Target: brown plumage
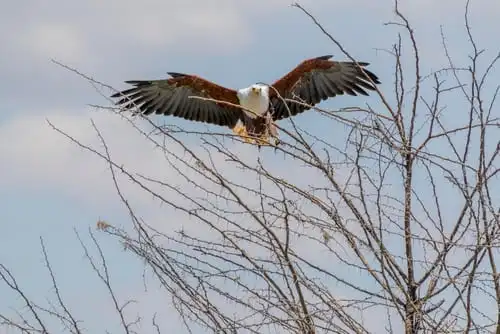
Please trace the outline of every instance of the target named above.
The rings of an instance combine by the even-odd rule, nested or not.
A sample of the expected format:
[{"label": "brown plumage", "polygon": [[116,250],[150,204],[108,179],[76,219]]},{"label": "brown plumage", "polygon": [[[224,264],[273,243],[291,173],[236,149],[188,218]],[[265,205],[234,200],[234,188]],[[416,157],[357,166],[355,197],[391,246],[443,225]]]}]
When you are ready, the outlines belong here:
[{"label": "brown plumage", "polygon": [[[363,69],[359,68],[352,62],[330,60],[330,55],[305,60],[269,87],[254,85],[239,91],[221,86],[195,75],[167,72],[172,78],[157,80],[134,80],[125,82],[135,86],[110,96],[114,98],[122,98],[115,103],[125,109],[139,108],[137,112],[145,115],[156,114],[171,115],[189,120],[231,127],[235,133],[246,137],[249,131],[257,138],[267,138],[269,127],[273,128],[273,121],[296,115],[329,98],[344,94],[353,95],[368,95],[367,90],[375,90],[374,84],[381,83],[376,75],[364,68],[368,63],[364,62],[358,63]],[[246,113],[239,105],[250,103],[239,99],[250,97],[260,99],[267,107],[263,110],[254,110],[257,116]],[[201,97],[229,103],[234,105],[198,99],[188,98],[190,96]],[[298,103],[285,102],[281,99],[296,99],[310,106],[305,106]]]},{"label": "brown plumage", "polygon": [[172,77],[168,79],[142,81],[140,80],[125,81],[135,87],[113,94],[112,98],[122,97],[116,104],[127,110],[137,106],[142,114],[149,115],[153,113],[181,117],[189,120],[209,123],[217,125],[233,127],[241,116],[241,108],[222,103],[217,103],[200,99],[187,98],[191,96],[207,98],[228,102],[235,105],[239,104],[236,90],[226,88],[194,75],[189,75],[172,72],[167,73]]},{"label": "brown plumage", "polygon": [[[313,106],[326,99],[346,93],[355,96],[359,94],[368,95],[365,89],[370,90],[375,90],[374,86],[366,77],[363,72],[376,84],[381,84],[376,75],[365,69],[361,70],[354,62],[340,62],[328,60],[333,56],[329,55],[305,60],[284,76],[271,85],[275,89],[271,89],[269,93],[273,112],[273,120],[278,120],[295,115],[311,108],[299,103],[287,102],[290,112],[289,112],[282,99],[280,99],[277,93],[284,99],[295,99],[306,104]],[[363,62],[357,62],[362,68],[370,64]]]}]

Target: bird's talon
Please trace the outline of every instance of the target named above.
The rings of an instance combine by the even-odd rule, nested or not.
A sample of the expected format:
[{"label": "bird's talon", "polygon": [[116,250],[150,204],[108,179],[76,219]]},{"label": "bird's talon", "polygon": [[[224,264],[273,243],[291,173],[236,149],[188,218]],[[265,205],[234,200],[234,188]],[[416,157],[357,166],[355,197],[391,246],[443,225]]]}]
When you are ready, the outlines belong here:
[{"label": "bird's talon", "polygon": [[248,134],[245,127],[242,125],[237,125],[233,128],[233,132],[237,135],[243,138],[245,142],[249,142]]}]

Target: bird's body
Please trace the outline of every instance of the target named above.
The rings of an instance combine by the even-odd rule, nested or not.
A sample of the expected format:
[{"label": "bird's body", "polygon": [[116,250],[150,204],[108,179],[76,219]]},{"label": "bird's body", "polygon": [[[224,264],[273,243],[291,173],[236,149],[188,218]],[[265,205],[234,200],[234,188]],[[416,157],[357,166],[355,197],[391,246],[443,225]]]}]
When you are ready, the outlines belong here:
[{"label": "bird's body", "polygon": [[[260,145],[267,144],[269,136],[277,137],[275,121],[295,115],[309,109],[316,104],[328,98],[346,93],[350,95],[368,95],[364,89],[375,90],[374,85],[380,83],[376,75],[364,68],[368,63],[340,62],[328,60],[333,56],[323,56],[305,60],[284,76],[270,85],[256,84],[237,90],[226,88],[195,75],[169,72],[169,79],[143,81],[126,81],[135,87],[113,94],[113,98],[122,97],[117,103],[125,109],[137,107],[140,113],[147,115],[154,113],[181,117],[186,119],[230,127],[238,135],[242,137],[248,142],[256,142]],[[298,98],[299,103],[288,100]]]},{"label": "bird's body", "polygon": [[269,87],[261,84],[253,84],[253,85],[238,90],[237,95],[240,104],[243,110],[243,116],[232,130],[237,134],[244,138],[248,142],[252,142],[252,138],[258,138],[267,137],[266,129],[272,135],[276,135],[275,127],[269,124],[269,117],[266,117],[269,111],[270,104],[269,91]]}]

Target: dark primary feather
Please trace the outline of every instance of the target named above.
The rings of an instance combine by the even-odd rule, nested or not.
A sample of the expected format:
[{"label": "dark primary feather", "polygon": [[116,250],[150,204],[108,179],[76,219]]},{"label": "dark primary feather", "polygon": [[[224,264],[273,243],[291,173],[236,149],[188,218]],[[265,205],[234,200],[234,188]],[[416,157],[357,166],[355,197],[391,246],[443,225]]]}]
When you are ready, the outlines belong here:
[{"label": "dark primary feather", "polygon": [[156,114],[171,115],[193,121],[204,122],[232,128],[241,116],[241,109],[224,104],[188,97],[193,96],[207,98],[238,104],[236,91],[218,85],[196,76],[173,72],[169,72],[171,79],[155,80],[133,80],[125,82],[135,86],[110,96],[114,98],[121,98],[115,103],[125,109],[133,109],[137,108],[139,112],[145,115]]},{"label": "dark primary feather", "polygon": [[[304,61],[286,75],[277,81],[272,85],[278,91],[282,98],[295,99],[312,106],[326,99],[340,95],[346,94],[355,96],[359,94],[364,95],[368,95],[367,90],[375,90],[374,85],[365,77],[364,72],[376,84],[380,83],[378,77],[370,71],[365,69],[360,70],[354,62],[339,62],[328,60],[332,57],[329,55],[310,59]],[[296,115],[310,108],[295,102],[287,102],[286,105],[280,97],[273,93],[271,99],[271,103],[273,110],[273,119],[277,120]],[[363,62],[357,62],[362,68],[370,64]]]}]

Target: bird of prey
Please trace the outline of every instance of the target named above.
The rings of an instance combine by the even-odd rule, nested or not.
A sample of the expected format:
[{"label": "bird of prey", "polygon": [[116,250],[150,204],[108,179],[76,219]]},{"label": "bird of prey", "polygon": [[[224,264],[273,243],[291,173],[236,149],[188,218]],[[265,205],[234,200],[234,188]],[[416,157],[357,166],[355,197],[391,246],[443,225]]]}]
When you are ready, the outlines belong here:
[{"label": "bird of prey", "polygon": [[136,112],[144,115],[157,114],[177,116],[188,120],[208,123],[231,128],[235,134],[243,138],[246,142],[261,145],[270,145],[268,137],[278,138],[274,122],[304,112],[322,101],[345,93],[351,95],[368,95],[367,90],[375,90],[375,85],[380,83],[378,76],[363,68],[370,64],[362,61],[357,63],[346,61],[332,61],[332,54],[304,60],[288,73],[270,85],[259,83],[237,90],[222,86],[196,75],[172,72],[167,72],[171,78],[156,80],[140,80],[124,81],[134,87],[113,94],[111,98],[121,98],[115,103],[123,109],[137,108]]}]

